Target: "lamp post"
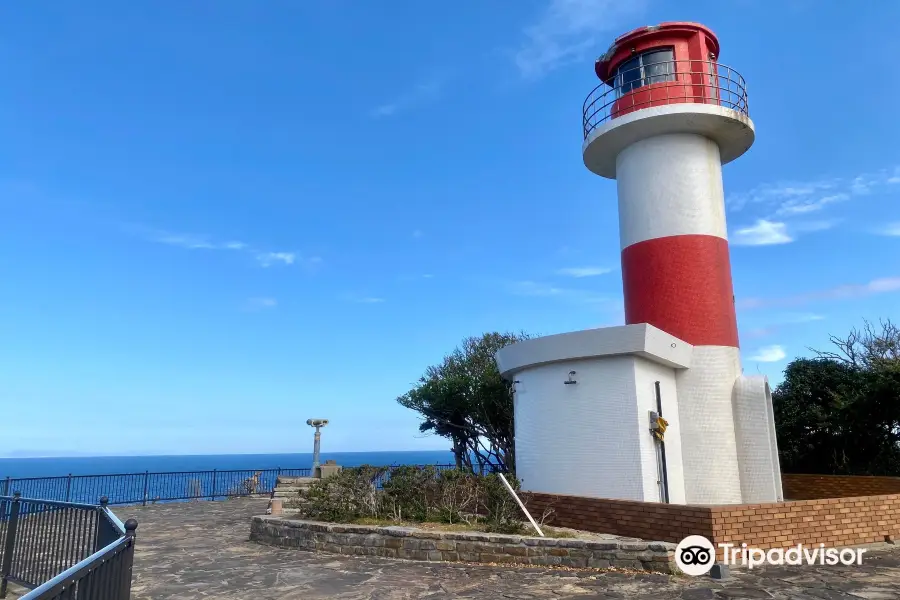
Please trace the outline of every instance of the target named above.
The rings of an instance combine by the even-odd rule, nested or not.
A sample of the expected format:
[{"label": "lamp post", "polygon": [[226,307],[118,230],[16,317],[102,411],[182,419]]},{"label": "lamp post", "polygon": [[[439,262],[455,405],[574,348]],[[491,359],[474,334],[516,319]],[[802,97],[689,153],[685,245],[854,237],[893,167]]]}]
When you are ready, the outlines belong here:
[{"label": "lamp post", "polygon": [[321,436],[320,429],[330,422],[326,419],[307,419],[307,425],[315,428],[312,472],[312,476],[315,477],[320,464],[320,442]]}]

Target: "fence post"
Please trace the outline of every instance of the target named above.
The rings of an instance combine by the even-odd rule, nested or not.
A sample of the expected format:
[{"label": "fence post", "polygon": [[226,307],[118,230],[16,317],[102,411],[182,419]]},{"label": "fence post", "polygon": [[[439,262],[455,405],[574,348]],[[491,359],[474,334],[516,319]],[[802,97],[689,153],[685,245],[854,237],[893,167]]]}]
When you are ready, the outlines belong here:
[{"label": "fence post", "polygon": [[8,579],[12,564],[12,555],[16,539],[16,535],[20,505],[20,492],[15,492],[11,505],[9,521],[7,525],[7,532],[2,564],[0,567],[0,594],[0,598],[5,598],[7,594]]},{"label": "fence post", "polygon": [[5,496],[9,496],[10,484],[10,478],[11,477],[7,476],[4,482],[4,488],[3,495]]},{"label": "fence post", "polygon": [[215,500],[215,495],[217,479],[217,469],[214,469],[213,472],[212,488],[211,493],[212,493],[211,500]]},{"label": "fence post", "polygon": [[143,503],[142,501],[143,506],[147,506],[148,494],[149,472],[148,469],[145,473],[143,488]]},{"label": "fence post", "polygon": [[70,494],[72,478],[72,474],[70,473],[67,478],[66,494],[66,498],[65,501],[68,502],[70,501]]},{"label": "fence post", "polygon": [[114,542],[120,535],[118,531],[112,524],[108,515],[108,497],[102,496],[99,500],[100,505],[98,509],[99,513],[97,521],[97,527],[94,552],[95,552]]},{"label": "fence post", "polygon": [[118,597],[121,600],[129,600],[131,592],[133,560],[135,541],[135,531],[139,523],[132,518],[127,520],[124,524],[126,531],[126,537],[129,538],[129,547],[125,552],[123,568],[121,572],[120,593]]}]

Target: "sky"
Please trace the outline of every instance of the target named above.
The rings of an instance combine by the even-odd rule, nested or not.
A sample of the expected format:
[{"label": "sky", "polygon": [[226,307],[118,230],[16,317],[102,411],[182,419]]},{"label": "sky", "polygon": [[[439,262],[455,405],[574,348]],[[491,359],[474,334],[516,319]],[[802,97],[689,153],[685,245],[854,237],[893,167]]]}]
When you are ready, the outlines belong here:
[{"label": "sky", "polygon": [[724,168],[727,215],[744,368],[778,383],[786,363],[869,319],[900,316],[900,119],[896,118],[899,3],[892,2],[543,0],[434,2],[83,0],[77,3],[9,2],[0,9],[0,370],[0,455],[307,452],[313,443],[306,418],[329,418],[322,449],[337,451],[446,449],[446,441],[417,433],[418,418],[394,400],[465,337],[493,330],[548,334],[623,323],[615,182],[591,174],[581,162],[581,104],[597,82],[592,64],[616,36],[638,26],[689,19],[709,25],[721,39],[720,61],[745,76],[757,139],[750,152]]}]

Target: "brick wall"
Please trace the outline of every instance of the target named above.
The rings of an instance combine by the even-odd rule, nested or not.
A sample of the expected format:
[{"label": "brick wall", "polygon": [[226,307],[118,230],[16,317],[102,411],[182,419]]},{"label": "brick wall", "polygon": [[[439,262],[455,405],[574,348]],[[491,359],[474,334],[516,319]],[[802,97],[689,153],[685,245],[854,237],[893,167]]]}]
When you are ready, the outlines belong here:
[{"label": "brick wall", "polygon": [[553,508],[554,514],[547,522],[556,526],[639,538],[655,541],[677,542],[691,534],[711,536],[713,532],[713,519],[708,507],[593,498],[530,493],[527,497],[527,507],[535,518],[540,518],[546,508]]},{"label": "brick wall", "polygon": [[803,500],[881,495],[900,494],[900,477],[865,476],[814,475],[806,474],[782,474],[782,480],[785,499],[790,500]]},{"label": "brick wall", "polygon": [[742,543],[763,549],[794,546],[799,543],[806,545],[847,546],[885,541],[885,535],[900,540],[900,494],[844,498],[820,499],[764,504],[708,506],[688,506],[540,494],[532,494],[527,507],[538,518],[546,507],[551,506],[556,513],[546,522],[553,525],[641,538],[646,540],[676,542],[688,535],[703,535],[715,543],[732,543],[738,546]]},{"label": "brick wall", "polygon": [[765,504],[709,507],[713,522],[713,537],[715,543],[731,542],[738,546],[742,543],[765,549],[791,546],[801,543],[805,545],[848,546],[886,541],[885,536],[900,537],[900,494],[888,495],[810,500]]}]

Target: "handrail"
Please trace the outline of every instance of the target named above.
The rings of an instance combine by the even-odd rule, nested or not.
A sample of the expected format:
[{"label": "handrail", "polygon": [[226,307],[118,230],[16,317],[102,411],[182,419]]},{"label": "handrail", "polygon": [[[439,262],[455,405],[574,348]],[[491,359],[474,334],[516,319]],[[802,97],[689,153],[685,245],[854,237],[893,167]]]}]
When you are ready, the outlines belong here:
[{"label": "handrail", "polygon": [[582,123],[584,140],[588,138],[597,127],[613,119],[641,109],[673,104],[690,103],[711,104],[729,108],[749,117],[749,109],[746,83],[743,77],[732,68],[713,61],[689,60],[673,60],[659,62],[619,71],[610,81],[599,84],[587,96],[582,107]]},{"label": "handrail", "polygon": [[144,504],[169,501],[209,499],[272,493],[278,475],[309,476],[310,468],[285,469],[277,467],[269,469],[244,469],[121,473],[12,478],[0,479],[0,494],[7,495],[15,488],[30,497],[50,501],[83,504],[86,499],[94,499],[101,495],[109,496],[110,504]]},{"label": "handrail", "polygon": [[64,508],[75,508],[85,510],[96,510],[99,506],[96,504],[81,503],[57,501],[38,498],[19,496],[6,496],[0,495],[0,501],[11,501],[17,499],[23,502],[30,502],[37,503]]},{"label": "handrail", "polygon": [[[133,543],[126,544],[126,553],[122,554],[122,543],[133,538],[137,523],[133,518],[124,523],[111,511],[107,497],[100,497],[100,504],[71,503],[23,497],[18,492],[11,496],[0,496],[0,538],[3,542],[0,552],[0,598],[5,598],[8,583],[12,582],[33,590],[46,588],[45,583],[51,581],[70,589],[65,598],[75,598],[74,591],[81,600],[125,600],[130,596],[131,567],[133,556]],[[80,573],[74,580],[60,579],[62,573],[70,573],[80,565],[98,575]],[[25,598],[49,600],[59,596],[30,593]],[[106,593],[110,587],[118,591],[112,595]],[[107,556],[114,556],[114,562],[107,563]]]},{"label": "handrail", "polygon": [[118,554],[119,549],[127,545],[133,545],[134,541],[132,535],[122,537],[111,544],[104,547],[65,571],[22,596],[19,600],[37,600],[45,598],[54,598],[67,588],[83,579],[85,575],[97,567],[96,563],[101,563],[106,556]]}]

